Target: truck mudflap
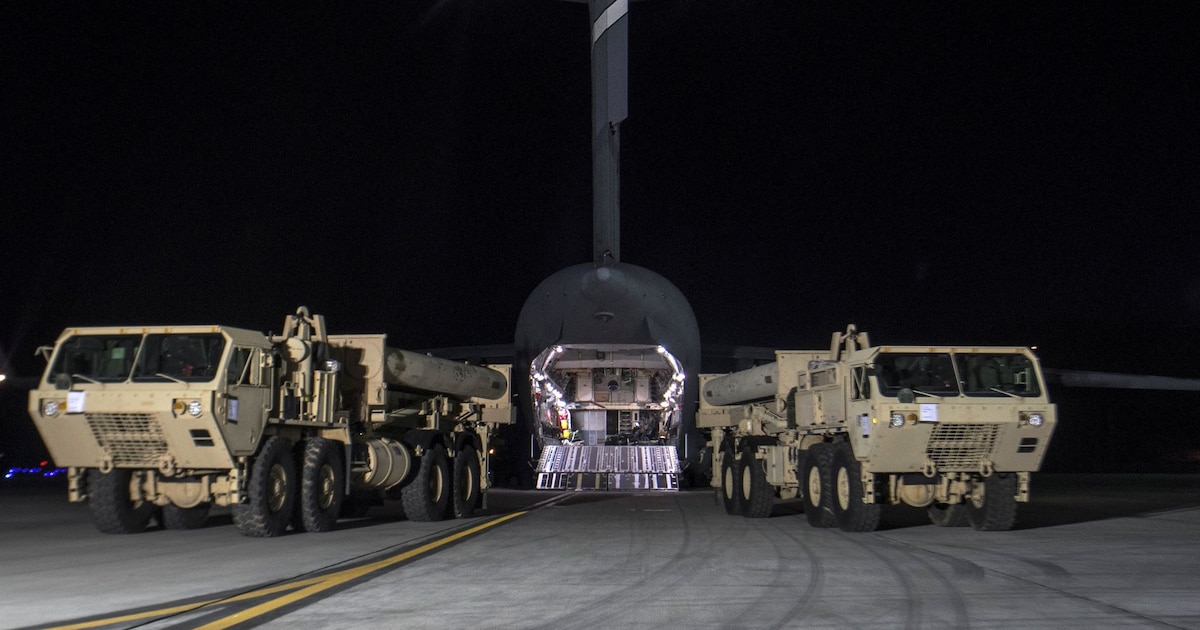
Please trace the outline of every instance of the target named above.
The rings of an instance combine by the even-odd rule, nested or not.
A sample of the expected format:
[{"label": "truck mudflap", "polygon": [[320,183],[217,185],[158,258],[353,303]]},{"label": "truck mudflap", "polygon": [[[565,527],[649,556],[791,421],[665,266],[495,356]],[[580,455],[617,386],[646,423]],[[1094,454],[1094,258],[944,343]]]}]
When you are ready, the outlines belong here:
[{"label": "truck mudflap", "polygon": [[613,446],[549,445],[544,447],[537,468],[537,489],[556,490],[668,491],[678,491],[680,469],[675,446]]}]

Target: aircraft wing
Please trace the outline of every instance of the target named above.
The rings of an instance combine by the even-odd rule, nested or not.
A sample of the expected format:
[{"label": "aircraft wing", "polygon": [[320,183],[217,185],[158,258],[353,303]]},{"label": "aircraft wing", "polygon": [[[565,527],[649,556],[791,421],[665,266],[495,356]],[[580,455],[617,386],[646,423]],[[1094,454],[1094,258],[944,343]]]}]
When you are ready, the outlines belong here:
[{"label": "aircraft wing", "polygon": [[498,344],[448,347],[413,350],[415,352],[449,360],[463,361],[475,364],[512,364],[514,360],[514,344]]},{"label": "aircraft wing", "polygon": [[[1081,370],[1060,369],[1044,367],[1043,372],[1048,383],[1065,387],[1169,391],[1200,391],[1200,379],[1137,374],[1128,374]],[[773,348],[729,345],[705,345],[702,350],[706,365],[719,365],[728,370],[730,361],[734,364],[733,371],[749,368],[760,362],[775,361],[775,356]]]},{"label": "aircraft wing", "polygon": [[1146,375],[1112,373],[1091,371],[1044,368],[1043,371],[1048,383],[1071,387],[1173,391],[1200,391],[1200,379]]}]

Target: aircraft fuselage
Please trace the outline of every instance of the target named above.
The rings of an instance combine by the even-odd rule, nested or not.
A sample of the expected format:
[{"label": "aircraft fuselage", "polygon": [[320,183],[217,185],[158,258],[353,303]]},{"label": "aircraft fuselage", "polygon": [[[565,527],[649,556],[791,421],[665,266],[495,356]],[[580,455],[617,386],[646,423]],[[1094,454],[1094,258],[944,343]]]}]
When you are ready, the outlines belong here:
[{"label": "aircraft fuselage", "polygon": [[632,264],[611,262],[604,264],[584,263],[561,270],[542,281],[525,302],[517,323],[514,375],[526,424],[537,448],[568,443],[591,445],[651,444],[677,446],[680,459],[689,460],[702,441],[694,434],[695,380],[700,358],[699,332],[695,317],[685,297],[669,280],[654,272]]}]

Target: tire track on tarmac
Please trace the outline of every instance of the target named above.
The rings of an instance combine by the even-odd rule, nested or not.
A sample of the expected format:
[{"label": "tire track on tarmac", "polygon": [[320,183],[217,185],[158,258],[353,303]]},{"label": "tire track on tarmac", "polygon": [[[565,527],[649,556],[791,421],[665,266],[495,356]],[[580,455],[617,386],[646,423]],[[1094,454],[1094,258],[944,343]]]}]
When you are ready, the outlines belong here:
[{"label": "tire track on tarmac", "polygon": [[[709,561],[704,554],[692,549],[692,526],[679,497],[674,495],[672,512],[679,516],[679,533],[673,553],[638,579],[612,592],[601,593],[580,607],[563,611],[560,615],[531,627],[540,629],[589,628],[609,626],[613,624],[612,601],[624,601],[627,609],[648,605],[661,606],[661,595],[692,576],[697,567]],[[636,536],[641,525],[635,520],[630,526],[632,535],[627,556],[632,557],[638,540]],[[635,510],[635,514],[645,513]]]},{"label": "tire track on tarmac", "polygon": [[1031,558],[1018,553],[953,544],[945,544],[948,549],[981,553],[1026,565],[1032,568],[1044,579],[1040,580],[1028,575],[1021,575],[1014,571],[982,566],[970,560],[960,559],[943,552],[923,547],[915,543],[894,541],[895,544],[910,547],[948,562],[967,563],[977,568],[979,575],[993,575],[1057,594],[1071,600],[1077,600],[1107,611],[1138,620],[1173,628],[1180,627],[1135,610],[1087,595],[1074,592],[1062,584],[1075,578],[1070,571],[1055,563],[1035,558]]},{"label": "tire track on tarmac", "polygon": [[[956,584],[930,563],[920,548],[900,543],[878,533],[856,533],[834,532],[843,540],[862,549],[883,563],[884,567],[894,575],[903,588],[904,599],[907,603],[904,628],[914,630],[922,628],[926,611],[930,608],[924,594],[914,589],[914,584],[929,584],[924,576],[904,567],[912,567],[914,563],[924,569],[921,573],[927,574],[942,587],[937,593],[949,597],[947,602],[954,618],[948,621],[937,621],[936,625],[965,629],[970,627],[970,616],[964,596]],[[889,557],[887,553],[864,541],[864,537],[870,541],[882,543],[887,551],[905,557],[905,562],[899,562]]]},{"label": "tire track on tarmac", "polygon": [[[890,539],[878,533],[847,533],[832,529],[814,529],[794,519],[770,519],[769,524],[784,537],[798,546],[806,557],[809,575],[803,590],[789,608],[763,627],[803,627],[807,619],[824,625],[832,622],[829,618],[813,619],[820,595],[830,584],[831,576],[837,575],[837,568],[826,568],[828,556],[840,555],[837,547],[812,541],[812,535],[827,537],[860,550],[895,577],[894,581],[899,588],[897,599],[904,602],[902,619],[896,619],[896,627],[918,630],[928,624],[940,627],[970,628],[970,617],[965,598],[955,582],[929,560],[929,554],[944,562],[953,559]],[[951,612],[951,619],[927,619],[929,611],[935,608],[925,592],[931,590],[947,598],[944,604]],[[828,614],[851,626],[867,623],[863,618],[851,617],[836,609],[830,609]],[[775,599],[770,593],[765,593],[746,610],[761,609],[763,603]],[[779,542],[772,542],[780,558],[788,557],[789,552],[781,548]],[[960,563],[948,562],[956,575],[962,574]],[[938,584],[936,589],[919,589],[914,585]],[[984,571],[977,567],[970,575],[981,577]],[[791,573],[781,571],[778,578],[783,579]],[[878,618],[867,624],[879,623]],[[937,609],[944,605],[939,601]]]},{"label": "tire track on tarmac", "polygon": [[[813,550],[812,546],[799,535],[797,519],[770,519],[766,523],[796,545],[807,559],[808,570],[806,584],[791,606],[767,627],[777,629],[802,621],[811,615],[813,605],[825,583],[824,570],[820,556]],[[779,543],[772,538],[772,545],[777,551],[777,555],[782,557],[783,553]],[[756,603],[756,606],[768,598],[764,593]],[[779,571],[779,576],[783,577],[783,571]]]}]

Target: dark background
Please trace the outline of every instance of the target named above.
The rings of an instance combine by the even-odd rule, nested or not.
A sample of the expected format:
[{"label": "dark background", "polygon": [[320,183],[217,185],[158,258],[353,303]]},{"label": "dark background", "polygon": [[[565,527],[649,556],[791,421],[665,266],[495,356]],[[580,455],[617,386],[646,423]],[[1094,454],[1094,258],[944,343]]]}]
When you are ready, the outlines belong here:
[{"label": "dark background", "polygon": [[[832,5],[786,1],[695,2],[653,0],[630,7],[630,117],[622,127],[622,260],[662,272],[690,298],[705,343],[817,349],[852,321],[879,343],[1035,344],[1047,367],[1197,377],[1200,270],[1195,212],[1200,195],[1200,7],[1186,2],[1138,2]],[[0,367],[21,378],[42,369],[32,352],[68,325],[213,323],[273,331],[301,303],[324,315],[335,332],[388,332],[393,345],[414,348],[510,343],[520,305],[542,277],[590,257],[589,21],[584,5],[548,1],[408,1],[349,7],[4,3],[0,8],[0,101],[3,105],[0,213]],[[1195,470],[1200,463],[1197,393],[1056,391],[1062,421],[1046,467],[1062,470]],[[41,449],[11,381],[4,391],[0,451]]]}]

